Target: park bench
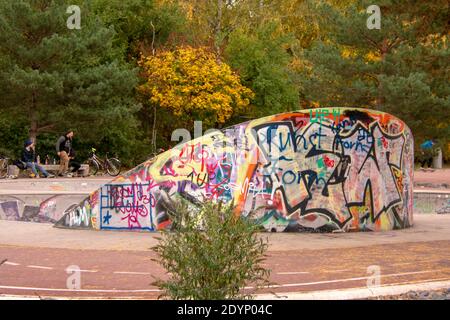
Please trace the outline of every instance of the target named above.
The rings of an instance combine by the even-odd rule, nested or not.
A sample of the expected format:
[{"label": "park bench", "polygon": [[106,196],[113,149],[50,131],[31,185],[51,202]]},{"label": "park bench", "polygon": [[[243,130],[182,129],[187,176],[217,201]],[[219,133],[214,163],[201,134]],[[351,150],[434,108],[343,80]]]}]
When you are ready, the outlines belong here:
[{"label": "park bench", "polygon": [[[52,173],[56,175],[59,169],[59,164],[50,164],[46,165],[42,164],[41,165],[47,172]],[[20,172],[20,170],[17,166],[13,165],[9,165],[8,168],[8,175],[11,176],[18,176]],[[89,165],[87,164],[81,164],[81,166],[77,173],[81,174],[84,178],[85,177],[89,175]],[[27,169],[27,171],[29,170],[31,169]]]},{"label": "park bench", "polygon": [[[60,167],[59,163],[54,165],[52,164],[45,165],[41,164],[41,165],[45,170],[54,174],[56,174],[58,171]],[[78,169],[78,173],[85,177],[89,175],[89,165],[87,164],[81,164],[81,166],[79,170]]]}]

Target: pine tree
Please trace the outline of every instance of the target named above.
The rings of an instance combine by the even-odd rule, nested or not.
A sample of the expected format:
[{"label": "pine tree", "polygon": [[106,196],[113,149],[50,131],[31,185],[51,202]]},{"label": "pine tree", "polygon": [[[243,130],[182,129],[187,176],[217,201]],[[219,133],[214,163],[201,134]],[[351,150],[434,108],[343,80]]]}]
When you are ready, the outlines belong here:
[{"label": "pine tree", "polygon": [[176,1],[148,0],[84,0],[87,6],[91,8],[92,12],[102,20],[106,26],[113,26],[116,33],[114,41],[114,47],[120,47],[127,57],[127,60],[139,60],[142,53],[151,54],[167,43],[171,35],[182,32],[185,22],[185,17],[181,8]]},{"label": "pine tree", "polygon": [[367,9],[372,3],[368,1],[358,1],[354,4],[338,7],[322,1],[318,4],[310,2],[309,6],[316,17],[321,17],[319,22],[322,35],[311,48],[303,51],[304,63],[302,82],[302,90],[305,99],[310,103],[316,102],[321,106],[352,106],[374,108],[394,114],[404,120],[412,129],[417,143],[426,138],[437,137],[444,146],[450,136],[450,105],[448,80],[449,76],[448,63],[449,59],[448,40],[448,1],[409,1],[377,1],[381,14],[381,22],[380,29],[368,29],[367,22],[372,13],[367,13]]},{"label": "pine tree", "polygon": [[133,90],[137,82],[137,72],[118,58],[112,47],[114,32],[111,28],[104,27],[101,22],[84,7],[81,7],[81,29],[69,29],[67,21],[71,14],[66,12],[70,2],[63,0],[21,0],[9,1],[1,0],[0,5],[0,78],[0,106],[2,113],[6,112],[18,119],[27,119],[30,137],[34,138],[46,132],[60,132],[68,128],[77,129],[82,132],[85,139],[100,140],[106,135],[117,133],[126,141],[135,126],[133,114],[138,108],[134,101]]}]

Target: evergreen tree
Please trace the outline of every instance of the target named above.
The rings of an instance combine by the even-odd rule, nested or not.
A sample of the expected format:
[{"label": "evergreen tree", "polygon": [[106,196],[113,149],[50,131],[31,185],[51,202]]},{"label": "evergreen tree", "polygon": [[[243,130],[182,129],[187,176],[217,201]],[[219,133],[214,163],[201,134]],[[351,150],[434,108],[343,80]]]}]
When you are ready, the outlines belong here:
[{"label": "evergreen tree", "polygon": [[29,135],[33,138],[47,132],[61,133],[69,127],[76,130],[79,136],[87,142],[102,143],[103,139],[117,139],[115,143],[132,145],[136,123],[134,114],[139,108],[134,101],[133,91],[137,81],[137,72],[120,59],[112,47],[114,32],[111,28],[104,27],[101,22],[84,7],[81,7],[81,29],[69,29],[67,23],[70,14],[66,13],[71,1],[59,0],[19,0],[13,1],[1,0],[0,5],[0,78],[0,107],[3,113],[7,112],[18,120],[25,119],[28,123]]},{"label": "evergreen tree", "polygon": [[97,16],[104,22],[106,26],[112,26],[116,32],[116,35],[113,42],[115,47],[119,47],[125,54],[128,60],[134,59],[137,61],[142,53],[149,54],[155,53],[156,49],[166,44],[172,34],[176,32],[182,32],[185,22],[185,17],[181,9],[175,1],[151,0],[85,0],[86,5],[90,7],[93,13]]},{"label": "evergreen tree", "polygon": [[377,1],[381,11],[381,29],[368,29],[367,22],[371,14],[366,11],[372,3],[368,1],[358,1],[354,4],[339,8],[323,1],[318,4],[310,1],[309,6],[319,20],[321,36],[310,49],[304,50],[304,65],[302,75],[302,91],[305,100],[311,103],[315,102],[322,106],[352,106],[373,108],[391,113],[406,121],[413,131],[417,143],[426,138],[438,137],[443,146],[450,137],[450,105],[448,80],[449,76],[448,23],[448,2],[439,0],[431,2],[411,1]]},{"label": "evergreen tree", "polygon": [[298,109],[299,107],[298,84],[296,83],[295,76],[290,67],[292,60],[292,56],[288,53],[288,49],[293,41],[292,37],[283,33],[278,23],[274,21],[270,21],[265,24],[260,26],[255,30],[246,30],[242,28],[237,30],[230,35],[229,43],[225,51],[227,60],[234,69],[238,70],[242,80],[245,85],[253,90],[255,97],[252,102],[256,108],[256,112],[252,116],[263,116],[286,111]]}]

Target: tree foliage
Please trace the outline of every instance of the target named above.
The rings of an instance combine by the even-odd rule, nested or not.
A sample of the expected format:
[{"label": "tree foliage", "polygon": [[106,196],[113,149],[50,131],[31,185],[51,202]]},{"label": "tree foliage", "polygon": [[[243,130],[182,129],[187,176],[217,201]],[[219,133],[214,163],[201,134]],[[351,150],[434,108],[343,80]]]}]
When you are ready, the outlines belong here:
[{"label": "tree foliage", "polygon": [[141,92],[147,96],[151,102],[162,108],[169,109],[175,116],[190,119],[201,120],[208,124],[222,124],[234,114],[247,108],[253,95],[252,91],[241,84],[240,79],[227,64],[217,61],[216,55],[204,48],[181,47],[174,51],[165,51],[153,56],[144,57],[141,62],[147,82],[140,87]]},{"label": "tree foliage", "polygon": [[417,142],[434,137],[440,139],[443,145],[450,139],[450,109],[449,87],[445,80],[449,77],[448,61],[449,57],[448,42],[448,15],[448,3],[444,1],[425,2],[409,1],[396,2],[382,1],[377,3],[381,9],[381,29],[367,29],[366,22],[369,16],[365,10],[371,3],[367,1],[359,1],[343,7],[337,7],[323,1],[310,5],[320,18],[319,22],[326,31],[326,37],[316,40],[311,47],[303,50],[304,64],[300,73],[302,77],[302,90],[306,100],[318,103],[322,106],[352,106],[367,107],[392,113],[402,119],[411,127]]},{"label": "tree foliage", "polygon": [[102,153],[109,151],[117,154],[130,165],[134,165],[159,147],[165,148],[170,143],[171,131],[178,126],[191,129],[194,120],[203,120],[205,125],[216,127],[231,125],[248,119],[304,107],[321,106],[343,107],[348,106],[366,107],[386,111],[404,120],[412,129],[417,143],[429,138],[437,138],[449,158],[450,117],[448,51],[448,2],[444,0],[430,1],[378,1],[381,11],[381,29],[367,29],[367,8],[372,2],[364,0],[82,0],[77,2],[81,9],[81,30],[69,30],[66,25],[68,0],[0,0],[0,145],[0,150],[17,153],[25,136],[39,137],[38,149],[45,153],[52,152],[54,140],[69,127],[76,130],[78,139],[74,142],[83,158],[93,145]]},{"label": "tree foliage", "polygon": [[[132,133],[138,126],[133,114],[139,109],[132,94],[137,83],[137,72],[133,67],[116,58],[112,49],[114,31],[110,28],[106,28],[96,16],[91,14],[87,8],[82,8],[81,30],[67,28],[66,20],[69,16],[66,12],[69,2],[62,0],[0,1],[0,63],[0,93],[2,97],[0,108],[14,116],[18,122],[24,119],[28,122],[29,135],[34,138],[46,133],[53,133],[55,141],[58,135],[70,128],[75,129],[78,135],[87,142],[103,145],[102,140],[111,134],[119,136],[123,134],[127,137],[117,142],[134,141]],[[123,154],[127,147],[121,147],[116,151]]]},{"label": "tree foliage", "polygon": [[90,7],[93,14],[100,18],[106,26],[114,28],[116,34],[113,41],[114,46],[120,49],[121,53],[125,55],[128,60],[134,59],[138,60],[142,52],[151,52],[157,48],[164,46],[168,41],[171,34],[183,32],[185,24],[185,18],[180,7],[174,1],[138,0],[86,0],[86,4]]},{"label": "tree foliage", "polygon": [[294,39],[280,30],[280,24],[270,22],[254,30],[238,29],[231,34],[226,50],[226,59],[230,64],[234,68],[239,72],[243,83],[255,92],[255,96],[252,102],[257,109],[253,116],[264,116],[290,110],[295,110],[299,108],[299,95],[294,72],[290,67],[293,57],[286,51],[292,43]]}]

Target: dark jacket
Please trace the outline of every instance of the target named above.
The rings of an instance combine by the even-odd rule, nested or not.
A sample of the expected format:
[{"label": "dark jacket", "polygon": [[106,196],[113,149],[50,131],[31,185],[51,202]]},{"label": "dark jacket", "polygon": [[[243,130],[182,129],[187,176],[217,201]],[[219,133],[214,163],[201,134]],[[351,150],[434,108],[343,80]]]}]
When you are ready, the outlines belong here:
[{"label": "dark jacket", "polygon": [[25,148],[24,147],[22,154],[22,161],[27,162],[36,162],[35,159],[36,159],[35,152],[33,149],[28,150]]},{"label": "dark jacket", "polygon": [[65,151],[69,156],[74,155],[74,153],[72,147],[72,143],[71,139],[70,139],[65,136],[61,136],[58,140],[56,144],[56,151],[59,152]]}]

